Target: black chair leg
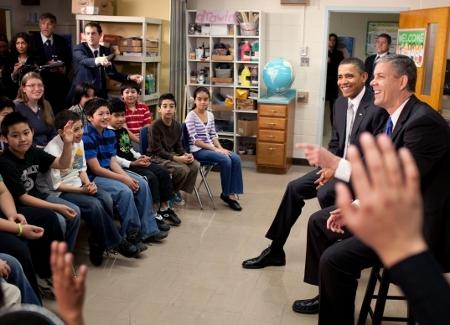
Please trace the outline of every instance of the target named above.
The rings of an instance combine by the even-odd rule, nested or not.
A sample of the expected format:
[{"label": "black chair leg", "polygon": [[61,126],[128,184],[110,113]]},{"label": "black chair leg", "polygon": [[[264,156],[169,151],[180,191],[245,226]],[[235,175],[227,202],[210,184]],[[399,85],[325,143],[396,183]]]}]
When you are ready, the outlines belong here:
[{"label": "black chair leg", "polygon": [[369,313],[371,307],[370,307],[377,281],[377,274],[380,270],[380,267],[377,266],[372,268],[364,297],[361,307],[360,313],[358,318],[357,325],[364,325],[366,324],[366,320]]},{"label": "black chair leg", "polygon": [[378,293],[377,301],[375,307],[372,325],[381,325],[383,318],[384,311],[390,283],[390,280],[388,274],[386,274],[386,269],[383,269],[383,274],[381,280],[380,287]]}]

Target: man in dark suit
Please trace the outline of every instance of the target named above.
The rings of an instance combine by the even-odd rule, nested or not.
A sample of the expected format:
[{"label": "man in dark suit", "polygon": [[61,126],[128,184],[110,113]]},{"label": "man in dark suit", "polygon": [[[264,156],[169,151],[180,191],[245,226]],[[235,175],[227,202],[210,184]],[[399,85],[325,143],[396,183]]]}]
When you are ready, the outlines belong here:
[{"label": "man in dark suit", "polygon": [[45,97],[50,103],[55,114],[60,111],[69,107],[65,103],[65,98],[70,88],[70,83],[67,76],[71,68],[72,58],[69,44],[64,38],[54,33],[56,26],[56,17],[50,13],[43,13],[39,19],[39,27],[42,32],[31,35],[33,42],[40,57],[40,66],[60,61],[65,62],[62,67],[51,69],[46,69],[40,72],[45,88]]},{"label": "man in dark suit", "polygon": [[67,103],[71,103],[73,98],[75,87],[82,82],[89,82],[93,84],[96,89],[97,96],[103,98],[107,99],[106,78],[106,74],[112,79],[121,82],[128,80],[132,80],[140,84],[143,79],[141,75],[128,75],[117,72],[113,64],[106,58],[110,53],[109,49],[99,44],[102,32],[101,26],[96,22],[91,22],[86,24],[84,30],[87,42],[83,42],[75,46],[73,53],[74,61],[74,76],[72,86],[66,100]]},{"label": "man in dark suit", "polygon": [[[417,70],[413,61],[405,55],[390,55],[380,59],[375,68],[375,77],[371,84],[374,90],[375,104],[385,108],[390,115],[384,132],[391,136],[395,149],[405,147],[409,149],[417,165],[420,176],[424,215],[423,230],[425,241],[445,272],[450,271],[450,239],[447,235],[450,228],[450,171],[448,167],[450,163],[450,128],[442,116],[425,103],[417,99],[414,95],[417,74]],[[336,243],[325,250],[320,259],[318,279],[319,287],[319,324],[354,324],[354,300],[361,270],[381,263],[375,252],[356,237],[352,237]],[[316,146],[300,145],[306,149],[305,154],[310,163],[338,169],[336,173],[350,175],[351,167],[347,161],[332,155]],[[311,304],[311,299],[295,301],[293,308]],[[342,229],[346,225],[341,218],[338,228]]]},{"label": "man in dark suit", "polygon": [[366,81],[366,88],[371,89],[370,83],[373,79],[374,68],[379,59],[389,54],[389,49],[391,42],[391,36],[385,33],[381,33],[378,37],[375,46],[377,53],[373,55],[366,58],[365,63],[366,71],[368,74],[368,78]]},{"label": "man in dark suit", "polygon": [[[373,94],[364,87],[367,75],[364,70],[364,63],[359,59],[353,57],[342,60],[338,68],[338,85],[344,96],[336,100],[333,108],[334,112],[333,130],[332,137],[329,143],[328,150],[339,157],[344,157],[346,149],[349,144],[359,145],[359,136],[362,132],[367,131],[375,135],[382,131],[388,114],[382,109],[373,104]],[[276,215],[266,235],[267,238],[273,241],[270,247],[264,250],[260,256],[242,262],[243,268],[262,268],[268,266],[281,266],[286,264],[285,253],[283,248],[292,227],[300,215],[306,199],[318,198],[320,205],[324,208],[334,204],[334,186],[337,181],[333,169],[325,168],[318,168],[289,183]]]}]

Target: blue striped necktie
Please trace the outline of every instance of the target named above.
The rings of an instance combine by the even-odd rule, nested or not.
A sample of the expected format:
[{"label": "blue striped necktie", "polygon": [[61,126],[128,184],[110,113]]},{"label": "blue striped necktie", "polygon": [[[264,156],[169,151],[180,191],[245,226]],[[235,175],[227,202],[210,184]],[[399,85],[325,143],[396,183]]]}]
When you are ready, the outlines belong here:
[{"label": "blue striped necktie", "polygon": [[391,139],[392,137],[393,127],[393,123],[391,117],[389,117],[386,123],[386,124],[384,132],[387,136],[388,135]]}]

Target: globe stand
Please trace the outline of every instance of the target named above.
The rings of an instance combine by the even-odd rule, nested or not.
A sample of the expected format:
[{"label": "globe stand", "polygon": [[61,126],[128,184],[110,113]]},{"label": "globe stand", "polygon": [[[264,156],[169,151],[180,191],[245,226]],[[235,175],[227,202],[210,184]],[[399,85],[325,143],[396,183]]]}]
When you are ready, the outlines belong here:
[{"label": "globe stand", "polygon": [[285,96],[280,94],[276,94],[274,95],[273,95],[267,98],[270,100],[275,100],[273,101],[282,100],[286,100],[289,98]]}]

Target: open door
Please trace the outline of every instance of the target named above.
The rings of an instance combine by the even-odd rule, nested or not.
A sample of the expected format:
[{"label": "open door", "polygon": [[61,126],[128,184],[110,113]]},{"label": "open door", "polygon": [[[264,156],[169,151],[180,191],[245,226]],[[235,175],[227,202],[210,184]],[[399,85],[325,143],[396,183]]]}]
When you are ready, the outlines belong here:
[{"label": "open door", "polygon": [[434,8],[408,11],[400,13],[399,25],[399,29],[413,29],[422,28],[426,29],[426,37],[424,55],[424,61],[421,67],[418,68],[418,77],[415,95],[421,100],[427,103],[436,110],[441,112],[447,57],[449,27],[450,7],[441,7],[439,8]]}]

